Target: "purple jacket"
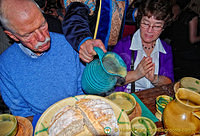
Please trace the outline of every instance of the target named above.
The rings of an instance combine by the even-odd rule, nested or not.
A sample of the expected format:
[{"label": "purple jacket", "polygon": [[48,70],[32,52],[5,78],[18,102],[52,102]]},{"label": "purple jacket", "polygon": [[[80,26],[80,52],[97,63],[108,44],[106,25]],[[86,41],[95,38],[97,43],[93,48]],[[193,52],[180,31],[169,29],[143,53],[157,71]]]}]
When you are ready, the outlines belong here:
[{"label": "purple jacket", "polygon": [[[174,82],[173,64],[173,58],[171,46],[166,43],[165,42],[161,40],[161,42],[166,52],[166,54],[164,54],[160,52],[159,55],[159,75],[165,76],[169,78]],[[128,36],[122,39],[117,43],[115,47],[112,51],[115,52],[122,57],[127,66],[127,71],[130,71],[131,59],[131,52],[133,52],[129,49],[131,45],[131,36]],[[124,91],[127,85],[123,85],[125,86],[117,87],[116,87],[115,91]],[[137,55],[137,51],[135,51],[134,56],[135,59]]]}]

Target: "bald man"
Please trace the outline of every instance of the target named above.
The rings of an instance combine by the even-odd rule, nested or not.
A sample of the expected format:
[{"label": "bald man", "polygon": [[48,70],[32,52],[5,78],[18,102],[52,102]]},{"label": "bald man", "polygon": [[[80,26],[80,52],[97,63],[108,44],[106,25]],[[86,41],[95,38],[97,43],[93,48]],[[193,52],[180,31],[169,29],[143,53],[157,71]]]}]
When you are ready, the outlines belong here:
[{"label": "bald man", "polygon": [[64,36],[56,33],[52,33],[48,31],[48,25],[40,10],[32,0],[0,0],[0,19],[5,29],[5,33],[16,41],[16,42],[7,49],[4,53],[0,55],[0,89],[3,100],[9,108],[13,115],[26,117],[30,118],[34,116],[41,115],[48,107],[62,99],[76,95],[83,94],[80,81],[84,65],[79,61],[79,57],[77,53],[66,40]]}]

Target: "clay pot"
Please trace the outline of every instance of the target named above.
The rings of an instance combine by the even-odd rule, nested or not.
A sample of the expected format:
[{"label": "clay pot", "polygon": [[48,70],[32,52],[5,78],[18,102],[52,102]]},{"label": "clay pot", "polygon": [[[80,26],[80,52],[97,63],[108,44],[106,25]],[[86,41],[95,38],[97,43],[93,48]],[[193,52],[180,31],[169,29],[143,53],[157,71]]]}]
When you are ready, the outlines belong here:
[{"label": "clay pot", "polygon": [[199,132],[200,128],[200,94],[197,93],[188,89],[183,88],[179,88],[176,93],[175,96],[175,100],[174,100],[167,104],[166,108],[164,110],[163,115],[163,119],[164,127],[167,131],[169,135],[174,136],[189,136],[198,132]]}]

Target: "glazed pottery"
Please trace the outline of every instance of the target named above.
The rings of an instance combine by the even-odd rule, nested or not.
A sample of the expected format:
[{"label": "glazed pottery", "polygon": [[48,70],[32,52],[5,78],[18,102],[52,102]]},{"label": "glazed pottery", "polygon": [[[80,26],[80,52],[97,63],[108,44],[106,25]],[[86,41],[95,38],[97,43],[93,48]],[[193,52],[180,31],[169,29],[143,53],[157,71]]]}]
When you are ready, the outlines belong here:
[{"label": "glazed pottery", "polygon": [[17,121],[16,117],[10,114],[0,114],[0,136],[15,136],[17,132]]},{"label": "glazed pottery", "polygon": [[200,94],[198,94],[198,93],[185,88],[179,88],[176,93],[175,96],[175,100],[169,102],[164,110],[163,115],[163,123],[165,128],[169,135],[174,136],[190,136],[194,134],[199,132],[200,128]]},{"label": "glazed pottery", "polygon": [[106,97],[107,98],[109,99],[118,105],[121,109],[125,110],[125,111],[127,114],[128,115],[132,113],[136,105],[136,101],[134,97],[130,94],[125,92],[115,92]]},{"label": "glazed pottery", "polygon": [[121,57],[115,53],[113,52],[109,52],[105,53],[98,47],[94,47],[94,49],[98,55],[99,58],[94,60],[86,65],[86,66],[83,72],[82,77],[81,83],[82,87],[86,94],[97,94],[104,93],[112,89],[115,85],[119,77],[125,78],[125,77],[127,73],[127,67],[125,63]]},{"label": "glazed pottery", "polygon": [[198,93],[200,93],[200,80],[196,78],[190,77],[184,77],[179,80],[181,81],[176,82],[174,86],[174,91],[176,92],[178,88],[185,88],[189,89]]},{"label": "glazed pottery", "polygon": [[154,122],[150,119],[146,117],[136,117],[132,119],[131,122],[131,129],[133,136],[154,136],[156,134],[157,130],[157,128]]},{"label": "glazed pottery", "polygon": [[161,122],[162,120],[162,115],[165,108],[168,103],[173,100],[173,98],[167,95],[159,95],[156,99],[156,109],[157,113],[156,111],[155,115]]},{"label": "glazed pottery", "polygon": [[156,100],[156,107],[157,113],[158,111],[161,115],[163,112],[163,111],[168,103],[173,100],[173,98],[167,95],[161,95],[157,97]]}]

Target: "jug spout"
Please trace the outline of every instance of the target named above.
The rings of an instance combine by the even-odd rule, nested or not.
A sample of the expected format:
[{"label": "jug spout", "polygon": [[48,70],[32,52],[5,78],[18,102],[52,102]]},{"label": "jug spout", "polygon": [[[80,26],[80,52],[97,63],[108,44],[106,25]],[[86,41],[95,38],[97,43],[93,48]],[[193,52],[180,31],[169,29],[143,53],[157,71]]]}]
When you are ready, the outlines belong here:
[{"label": "jug spout", "polygon": [[102,67],[107,73],[115,76],[124,77],[127,75],[127,67],[125,63],[121,57],[117,54],[113,52],[110,52],[104,53],[102,49],[98,47],[94,47],[94,49],[98,55],[99,59],[101,63]]}]

